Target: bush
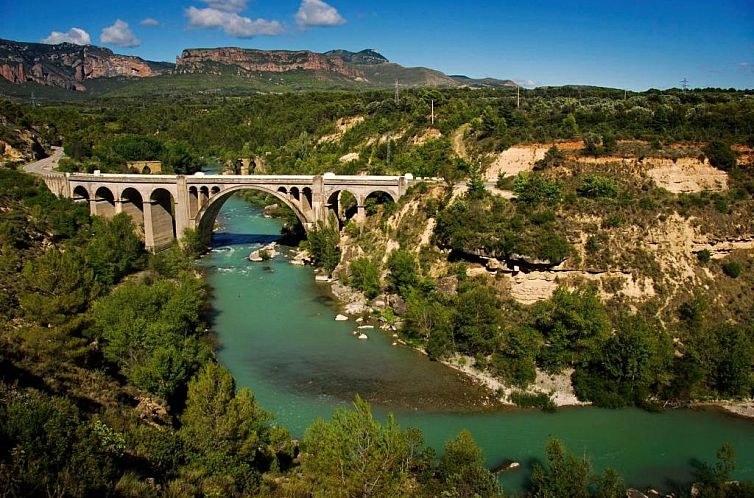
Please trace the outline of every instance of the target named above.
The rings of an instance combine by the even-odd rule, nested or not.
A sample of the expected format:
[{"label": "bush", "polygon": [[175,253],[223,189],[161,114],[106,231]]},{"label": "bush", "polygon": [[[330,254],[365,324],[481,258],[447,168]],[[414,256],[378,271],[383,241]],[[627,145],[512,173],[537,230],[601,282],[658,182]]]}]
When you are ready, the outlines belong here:
[{"label": "bush", "polygon": [[732,278],[736,278],[740,276],[742,269],[740,264],[734,261],[723,264],[722,269],[724,274]]},{"label": "bush", "polygon": [[366,258],[360,258],[351,262],[349,266],[351,285],[365,294],[367,298],[371,299],[376,297],[380,292],[380,288],[379,269],[376,264]]},{"label": "bush", "polygon": [[616,198],[619,192],[618,183],[613,178],[597,175],[587,175],[582,181],[581,185],[577,188],[577,192],[580,196],[590,198]]},{"label": "bush", "polygon": [[729,144],[721,141],[713,141],[703,148],[704,153],[712,165],[725,171],[731,171],[737,164],[737,160],[735,152],[732,149]]},{"label": "bush", "polygon": [[564,162],[566,158],[564,153],[559,150],[557,146],[554,145],[548,149],[543,159],[536,161],[534,165],[534,171],[539,171],[561,166]]},{"label": "bush", "polygon": [[709,250],[705,249],[700,251],[696,254],[696,255],[699,262],[703,264],[708,264],[711,259],[711,254]]},{"label": "bush", "polygon": [[514,182],[514,192],[516,193],[518,202],[534,206],[544,202],[551,204],[555,204],[559,202],[561,198],[562,185],[557,181],[549,180],[540,174],[534,174],[520,173],[516,178]]},{"label": "bush", "polygon": [[510,400],[518,406],[522,408],[541,408],[543,411],[552,412],[556,411],[556,405],[547,393],[532,393],[517,391],[515,391],[510,394]]}]

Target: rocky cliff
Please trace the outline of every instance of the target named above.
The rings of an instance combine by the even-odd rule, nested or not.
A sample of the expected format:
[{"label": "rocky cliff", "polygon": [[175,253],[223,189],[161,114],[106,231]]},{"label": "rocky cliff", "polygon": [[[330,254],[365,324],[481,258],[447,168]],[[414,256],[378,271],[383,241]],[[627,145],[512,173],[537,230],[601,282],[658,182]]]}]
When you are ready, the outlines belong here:
[{"label": "rocky cliff", "polygon": [[32,82],[79,91],[87,90],[83,82],[91,78],[134,77],[140,78],[154,76],[171,71],[171,64],[150,62],[137,57],[118,55],[105,48],[90,46],[82,46],[66,43],[51,45],[0,40],[0,76],[14,84]]},{"label": "rocky cliff", "polygon": [[186,49],[176,60],[176,72],[181,74],[194,73],[226,73],[230,71],[240,76],[244,76],[249,73],[260,72],[280,73],[298,70],[337,74],[354,80],[363,79],[363,73],[346,62],[344,54],[339,52],[332,52],[323,54],[307,51],[285,51],[281,50],[271,51],[227,47],[211,49]]}]

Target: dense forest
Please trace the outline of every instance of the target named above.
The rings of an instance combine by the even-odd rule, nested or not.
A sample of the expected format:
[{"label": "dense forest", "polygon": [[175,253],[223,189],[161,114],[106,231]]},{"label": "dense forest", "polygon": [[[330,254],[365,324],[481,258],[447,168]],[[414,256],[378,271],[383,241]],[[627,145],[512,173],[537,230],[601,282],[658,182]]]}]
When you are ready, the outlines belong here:
[{"label": "dense forest", "polygon": [[[166,171],[190,174],[204,165],[234,163],[240,157],[261,157],[265,172],[404,173],[445,178],[445,184],[420,184],[396,204],[370,204],[366,223],[323,226],[304,241],[318,264],[370,298],[383,294],[399,297],[403,309],[382,311],[385,322],[403,321],[402,338],[435,358],[472,357],[476,366],[519,388],[512,394],[518,404],[551,408],[549,397],[526,392],[536,372],[571,372],[578,398],[611,407],[636,405],[651,409],[694,400],[752,397],[754,352],[751,316],[752,261],[747,252],[714,259],[702,251],[693,255],[700,271],[712,273],[721,284],[708,290],[677,292],[665,307],[652,300],[636,307],[619,298],[605,300],[592,285],[560,286],[551,297],[530,306],[516,303],[495,279],[469,276],[467,269],[484,257],[534,267],[562,264],[622,269],[658,276],[663,271],[648,253],[615,250],[615,230],[651,225],[677,215],[692,218],[721,237],[746,228],[754,203],[754,180],[750,168],[738,166],[732,144],[754,146],[754,102],[742,92],[713,90],[630,93],[577,87],[524,91],[519,106],[513,92],[501,90],[411,90],[394,99],[390,93],[315,93],[235,97],[176,97],[171,102],[127,99],[33,107],[0,101],[0,141],[18,143],[17,130],[33,129],[46,144],[63,144],[68,157],[61,169],[124,172],[126,160],[162,160]],[[82,206],[53,197],[41,183],[12,168],[0,169],[0,324],[0,486],[3,496],[503,496],[503,491],[468,431],[448,442],[439,457],[424,444],[421,432],[392,419],[378,420],[362,399],[315,423],[297,441],[215,360],[213,338],[206,319],[208,291],[192,263],[200,248],[178,246],[157,255],[146,254],[129,217],[91,218]],[[622,153],[627,140],[639,141],[653,155],[702,154],[730,175],[726,192],[676,195],[616,171],[610,164],[586,168],[576,159]],[[530,477],[528,496],[625,496],[626,486],[616,470],[595,474],[588,462],[553,439]],[[493,154],[519,143],[577,141],[584,147],[567,156],[554,146],[533,172],[499,180],[498,188],[515,192],[515,201],[490,193],[480,176]],[[736,463],[732,446],[725,445],[696,471],[696,496],[754,496],[752,483],[727,483]],[[583,256],[577,249],[571,221],[589,213],[601,222],[588,230]],[[434,219],[430,244],[420,247],[421,229]],[[396,240],[398,249],[382,260],[386,240]],[[463,141],[467,157],[459,157],[455,136]],[[718,295],[730,297],[730,305],[721,306]],[[693,144],[678,153],[675,143]],[[357,158],[340,160],[356,150]]]}]

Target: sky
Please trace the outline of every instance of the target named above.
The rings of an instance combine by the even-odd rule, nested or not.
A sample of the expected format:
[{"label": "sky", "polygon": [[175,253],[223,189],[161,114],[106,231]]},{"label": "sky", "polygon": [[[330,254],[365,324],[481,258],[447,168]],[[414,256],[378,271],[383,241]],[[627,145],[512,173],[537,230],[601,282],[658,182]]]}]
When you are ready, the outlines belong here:
[{"label": "sky", "polygon": [[247,48],[325,51],[338,48],[356,51],[371,47],[400,65],[429,67],[451,74],[512,79],[526,86],[582,84],[639,90],[678,87],[685,77],[690,87],[754,88],[754,0],[674,0],[536,1],[364,0],[359,2],[340,0],[0,0],[0,38],[31,42],[58,43],[64,41],[105,46],[121,54],[136,55],[149,60],[174,61],[184,48],[235,46]]}]

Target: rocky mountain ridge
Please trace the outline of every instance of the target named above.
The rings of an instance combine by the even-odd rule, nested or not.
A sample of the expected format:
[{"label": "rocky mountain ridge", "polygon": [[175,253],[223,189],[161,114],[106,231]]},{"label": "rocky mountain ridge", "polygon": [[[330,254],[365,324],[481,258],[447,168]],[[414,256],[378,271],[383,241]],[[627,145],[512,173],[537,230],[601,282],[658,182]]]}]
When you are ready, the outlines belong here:
[{"label": "rocky mountain ridge", "polygon": [[83,46],[67,43],[53,45],[0,40],[0,76],[11,83],[18,84],[30,82],[78,91],[86,91],[85,81],[96,78],[129,77],[143,78],[163,74],[172,70],[172,64],[146,61],[138,57],[119,55],[106,48],[91,46]]},{"label": "rocky mountain ridge", "polygon": [[423,67],[405,67],[392,62],[371,48],[357,52],[339,49],[321,53],[305,50],[263,50],[232,47],[184,49],[174,63],[147,61],[138,57],[117,54],[106,48],[65,43],[54,45],[20,42],[0,39],[0,78],[14,85],[32,83],[82,92],[93,89],[86,82],[93,79],[120,78],[122,85],[131,85],[130,80],[136,81],[153,76],[164,76],[165,84],[179,78],[207,77],[238,78],[242,86],[271,85],[295,89],[316,88],[357,89],[394,87],[396,80],[401,87],[467,87],[478,88],[515,86],[511,81],[488,78],[474,79],[463,76],[449,76],[439,71]]}]

